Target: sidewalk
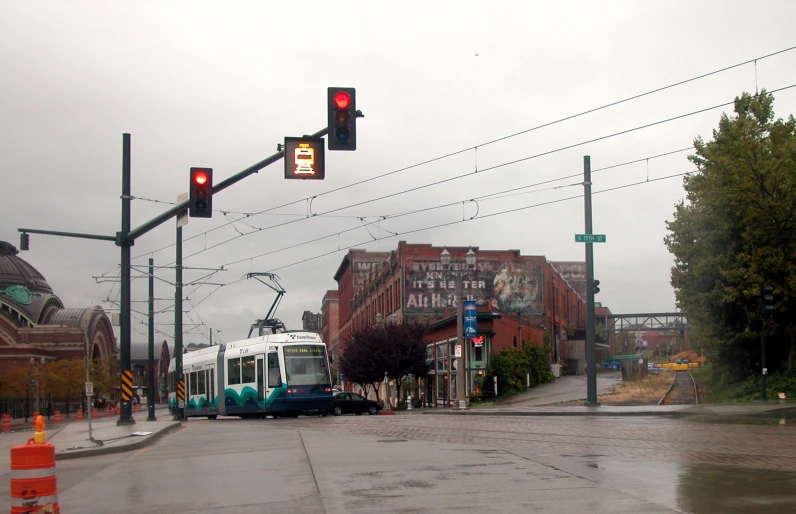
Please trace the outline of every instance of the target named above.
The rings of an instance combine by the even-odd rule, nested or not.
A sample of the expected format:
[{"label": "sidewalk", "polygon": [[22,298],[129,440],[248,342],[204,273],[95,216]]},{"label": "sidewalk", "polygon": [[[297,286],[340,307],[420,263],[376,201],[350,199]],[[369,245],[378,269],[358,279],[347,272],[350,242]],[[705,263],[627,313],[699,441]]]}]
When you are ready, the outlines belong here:
[{"label": "sidewalk", "polygon": [[[92,419],[92,436],[96,443],[89,440],[88,420],[77,421],[70,417],[70,422],[57,425],[51,419],[48,423],[45,417],[45,431],[47,435],[47,442],[55,446],[56,460],[68,459],[130,451],[150,445],[162,437],[179,429],[182,424],[173,420],[166,407],[155,410],[157,421],[147,422],[147,411],[132,414],[135,424],[117,426],[118,416]],[[3,433],[0,437],[0,446],[6,448],[25,443],[34,433],[32,424],[19,419],[20,423],[12,423],[12,433]]]},{"label": "sidewalk", "polygon": [[[546,405],[587,399],[587,391],[586,374],[583,375],[567,375],[557,378],[554,382],[543,384],[527,390],[491,406],[485,406],[482,408],[502,408],[510,405],[528,407]],[[604,394],[619,386],[622,381],[621,372],[613,371],[599,371],[597,375],[597,395]]]}]

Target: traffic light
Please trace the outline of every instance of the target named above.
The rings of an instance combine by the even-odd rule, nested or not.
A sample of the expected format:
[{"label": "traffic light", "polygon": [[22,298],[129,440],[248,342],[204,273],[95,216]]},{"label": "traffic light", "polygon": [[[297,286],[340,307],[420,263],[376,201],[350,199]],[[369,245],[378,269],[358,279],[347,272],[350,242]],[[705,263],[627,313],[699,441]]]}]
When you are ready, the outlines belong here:
[{"label": "traffic light", "polygon": [[772,312],[774,309],[773,301],[774,303],[773,290],[773,286],[762,285],[761,288],[761,313]]},{"label": "traffic light", "polygon": [[189,217],[212,218],[212,203],[213,183],[212,176],[213,170],[210,168],[205,168],[191,167],[190,172],[189,199]]},{"label": "traffic light", "polygon": [[29,249],[29,234],[23,232],[20,236],[20,250],[23,251],[28,251]]},{"label": "traffic light", "polygon": [[355,88],[344,88],[328,88],[327,92],[328,108],[328,150],[346,150],[351,151],[356,150],[356,113]]},{"label": "traffic light", "polygon": [[594,280],[593,283],[593,294],[596,294],[600,292],[600,287],[599,289],[600,281],[598,280]]}]

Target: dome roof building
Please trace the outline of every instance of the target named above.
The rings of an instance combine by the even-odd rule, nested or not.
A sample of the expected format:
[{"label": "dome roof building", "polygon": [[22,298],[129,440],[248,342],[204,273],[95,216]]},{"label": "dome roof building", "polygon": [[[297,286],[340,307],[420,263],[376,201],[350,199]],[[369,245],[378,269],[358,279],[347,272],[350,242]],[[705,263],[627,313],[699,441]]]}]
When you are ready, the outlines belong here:
[{"label": "dome roof building", "polygon": [[31,358],[50,360],[74,358],[83,358],[87,346],[92,358],[98,359],[116,356],[116,343],[110,319],[101,306],[86,308],[66,308],[41,273],[26,261],[18,256],[18,250],[9,243],[0,241],[0,373],[13,366],[27,364]]}]

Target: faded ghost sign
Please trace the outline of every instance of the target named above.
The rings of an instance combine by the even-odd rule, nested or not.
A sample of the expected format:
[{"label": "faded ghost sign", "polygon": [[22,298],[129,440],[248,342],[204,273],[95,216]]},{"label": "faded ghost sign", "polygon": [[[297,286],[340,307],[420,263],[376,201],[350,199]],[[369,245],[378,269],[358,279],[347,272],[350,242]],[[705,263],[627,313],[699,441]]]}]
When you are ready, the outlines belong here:
[{"label": "faded ghost sign", "polygon": [[410,315],[428,315],[438,311],[442,311],[448,306],[456,306],[456,275],[461,273],[462,296],[466,299],[473,299],[481,306],[491,299],[498,310],[505,312],[518,312],[526,316],[539,315],[543,313],[543,274],[539,261],[516,262],[495,260],[478,260],[474,269],[462,264],[454,263],[450,265],[452,272],[446,272],[440,263],[435,261],[411,261],[406,265],[405,286],[405,312]]}]

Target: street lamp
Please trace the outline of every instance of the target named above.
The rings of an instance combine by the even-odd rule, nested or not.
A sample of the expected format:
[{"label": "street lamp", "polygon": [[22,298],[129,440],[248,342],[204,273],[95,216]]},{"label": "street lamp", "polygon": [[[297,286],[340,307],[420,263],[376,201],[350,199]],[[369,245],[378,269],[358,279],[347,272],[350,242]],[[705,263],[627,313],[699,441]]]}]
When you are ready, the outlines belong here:
[{"label": "street lamp", "polygon": [[[90,347],[88,335],[88,319],[83,319],[80,324],[83,334],[84,363],[85,371],[86,414],[89,441],[103,447],[103,442],[93,438],[92,429],[92,408],[93,384],[89,386],[91,382],[90,375]],[[78,319],[77,316],[73,316],[69,319]]]},{"label": "street lamp", "polygon": [[[390,399],[391,393],[389,385],[389,380],[387,371],[385,372],[383,381],[385,386],[385,398],[383,403],[383,407],[384,411],[391,411],[391,403]],[[383,322],[384,316],[380,313],[375,314],[375,324],[381,327]]]},{"label": "street lamp", "polygon": [[[440,262],[446,273],[454,273],[456,280],[456,288],[455,299],[457,306],[457,332],[456,337],[457,345],[460,349],[462,355],[456,361],[457,373],[456,396],[459,409],[466,409],[468,404],[467,399],[467,349],[465,348],[463,334],[463,312],[462,275],[464,271],[470,271],[476,264],[476,255],[472,248],[469,249],[465,257],[466,268],[455,271],[450,269],[452,258],[446,247],[440,255]],[[449,376],[452,377],[452,369],[449,369]]]},{"label": "street lamp", "polygon": [[30,365],[32,369],[36,372],[36,378],[34,380],[36,388],[35,393],[35,412],[41,414],[40,409],[40,401],[39,397],[40,387],[39,373],[43,368],[45,364],[45,358],[43,357],[40,358],[40,365],[36,366],[35,362],[35,358],[31,357],[30,360]]}]

